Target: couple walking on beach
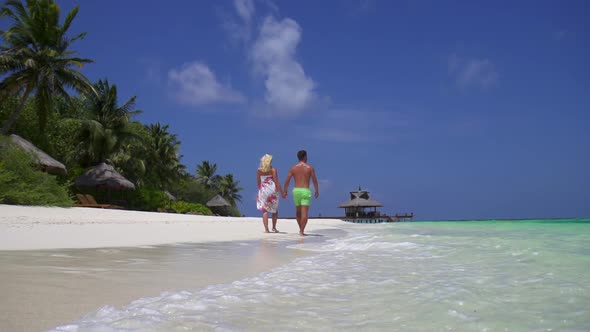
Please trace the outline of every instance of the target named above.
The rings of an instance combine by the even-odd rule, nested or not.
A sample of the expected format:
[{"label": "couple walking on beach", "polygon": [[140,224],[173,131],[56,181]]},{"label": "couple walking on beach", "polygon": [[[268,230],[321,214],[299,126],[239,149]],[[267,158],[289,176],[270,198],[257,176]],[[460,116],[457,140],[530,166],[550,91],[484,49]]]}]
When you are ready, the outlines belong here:
[{"label": "couple walking on beach", "polygon": [[310,178],[313,183],[315,190],[315,198],[319,198],[319,188],[317,179],[314,168],[307,163],[307,153],[304,149],[297,152],[298,162],[289,171],[283,189],[281,186],[276,168],[272,167],[272,155],[266,154],[261,158],[260,165],[257,172],[257,183],[259,191],[257,197],[257,209],[263,212],[263,222],[266,233],[270,233],[268,226],[268,213],[272,213],[272,232],[278,232],[276,226],[278,217],[279,193],[285,200],[291,178],[294,178],[295,185],[292,194],[296,209],[296,217],[300,232],[303,237],[308,218],[309,208],[311,201]]}]

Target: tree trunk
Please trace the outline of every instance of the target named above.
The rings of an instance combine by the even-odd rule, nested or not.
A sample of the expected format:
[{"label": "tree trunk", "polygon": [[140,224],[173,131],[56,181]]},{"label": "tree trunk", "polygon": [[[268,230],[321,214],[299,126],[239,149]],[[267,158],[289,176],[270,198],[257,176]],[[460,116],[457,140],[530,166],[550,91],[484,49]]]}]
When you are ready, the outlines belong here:
[{"label": "tree trunk", "polygon": [[22,97],[21,101],[17,107],[13,112],[7,121],[2,128],[0,132],[0,134],[4,135],[8,135],[10,131],[10,130],[16,121],[22,110],[32,90],[32,88],[28,87],[27,88],[25,92]]}]

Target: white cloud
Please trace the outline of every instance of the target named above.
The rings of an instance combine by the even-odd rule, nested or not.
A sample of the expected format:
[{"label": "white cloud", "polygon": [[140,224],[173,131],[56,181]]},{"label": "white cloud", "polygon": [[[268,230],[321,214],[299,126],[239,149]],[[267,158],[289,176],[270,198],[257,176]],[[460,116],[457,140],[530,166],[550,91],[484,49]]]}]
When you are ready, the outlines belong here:
[{"label": "white cloud", "polygon": [[251,40],[252,26],[252,22],[255,17],[255,5],[253,0],[234,0],[233,5],[236,14],[224,14],[222,19],[224,28],[227,32],[232,42],[238,44],[243,43],[247,43]]},{"label": "white cloud", "polygon": [[[306,74],[303,66],[296,57],[297,48],[301,41],[302,29],[295,20],[289,18],[277,19],[278,9],[271,0],[233,0],[233,12],[223,18],[223,25],[232,41],[244,47],[253,73],[264,82],[264,97],[251,103],[254,114],[266,116],[283,116],[296,115],[306,110],[316,101],[320,101],[315,92],[316,84],[312,78]],[[261,9],[269,13],[263,18],[257,14],[260,10],[256,8],[257,3]]]},{"label": "white cloud", "polygon": [[210,70],[208,66],[200,62],[196,61],[183,65],[180,70],[172,69],[168,72],[168,82],[172,89],[174,98],[180,103],[185,104],[198,106],[206,104],[219,103],[240,103],[245,101],[244,95],[236,91],[229,85],[219,83],[214,73]]},{"label": "white cloud", "polygon": [[251,48],[250,55],[256,72],[264,77],[265,83],[265,101],[275,112],[283,115],[296,114],[302,111],[312,103],[316,97],[314,90],[316,83],[306,75],[302,66],[295,58],[296,49],[301,39],[301,27],[293,20],[288,18],[278,21],[269,15],[263,22],[258,36]]},{"label": "white cloud", "polygon": [[459,87],[462,88],[476,87],[487,88],[497,85],[498,77],[494,64],[487,58],[477,59],[467,59],[461,58],[456,55],[452,55],[449,59],[448,66],[449,73]]},{"label": "white cloud", "polygon": [[254,14],[255,10],[255,6],[254,5],[253,0],[234,0],[234,6],[237,12],[240,17],[244,22],[249,23]]}]

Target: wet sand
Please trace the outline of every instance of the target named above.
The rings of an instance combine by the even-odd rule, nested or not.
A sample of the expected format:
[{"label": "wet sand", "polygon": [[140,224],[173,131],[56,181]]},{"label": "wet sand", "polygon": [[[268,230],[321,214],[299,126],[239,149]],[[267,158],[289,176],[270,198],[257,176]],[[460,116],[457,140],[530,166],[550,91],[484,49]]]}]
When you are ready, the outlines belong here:
[{"label": "wet sand", "polygon": [[227,283],[249,277],[282,265],[300,256],[310,254],[303,251],[287,249],[287,245],[304,241],[322,241],[334,236],[343,235],[341,231],[328,231],[302,239],[295,235],[271,234],[277,237],[254,241],[238,241],[218,243],[182,244],[120,248],[39,250],[31,251],[0,251],[0,274],[2,278],[0,290],[4,300],[0,302],[0,326],[2,331],[42,331],[73,322],[85,315],[107,305],[119,307],[139,298],[156,296],[166,291],[195,290],[209,285]]},{"label": "wet sand", "polygon": [[351,224],[337,220],[310,220],[306,232],[320,236],[299,237],[296,221],[279,219],[279,234],[264,234],[261,218],[244,218],[201,216],[85,208],[32,207],[0,205],[0,295],[0,331],[42,331],[72,322],[106,305],[121,306],[139,298],[156,296],[166,291],[194,290],[215,284],[226,283],[252,276],[284,264],[306,252],[286,249],[286,245],[302,241],[321,241],[333,236],[342,236]]}]

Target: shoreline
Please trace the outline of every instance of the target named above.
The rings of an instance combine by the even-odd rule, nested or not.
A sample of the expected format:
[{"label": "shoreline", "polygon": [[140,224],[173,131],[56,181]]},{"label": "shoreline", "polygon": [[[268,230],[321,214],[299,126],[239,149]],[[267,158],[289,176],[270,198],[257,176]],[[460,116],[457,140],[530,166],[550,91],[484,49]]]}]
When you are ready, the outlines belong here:
[{"label": "shoreline", "polygon": [[[58,249],[7,251],[0,252],[0,273],[3,277],[0,290],[6,300],[0,303],[0,330],[15,331],[45,331],[76,322],[88,314],[94,313],[104,308],[124,308],[141,299],[160,297],[167,293],[194,292],[215,285],[228,284],[264,273],[289,263],[295,259],[315,254],[307,251],[288,248],[299,240],[276,241],[270,239],[259,240],[199,243],[171,244],[138,247]],[[323,237],[310,237],[309,242],[324,241],[334,236],[327,235]]]},{"label": "shoreline", "polygon": [[159,296],[164,292],[200,289],[211,285],[228,283],[257,275],[288,263],[297,258],[314,253],[287,247],[296,243],[324,241],[346,235],[349,224],[338,220],[322,221],[310,220],[306,232],[316,236],[299,237],[296,221],[280,219],[277,227],[282,233],[264,233],[261,218],[234,218],[83,208],[30,207],[0,205],[0,273],[3,277],[0,289],[6,300],[0,303],[0,329],[24,331],[37,331],[50,329],[79,320],[85,315],[106,306],[123,307],[140,298]]}]

